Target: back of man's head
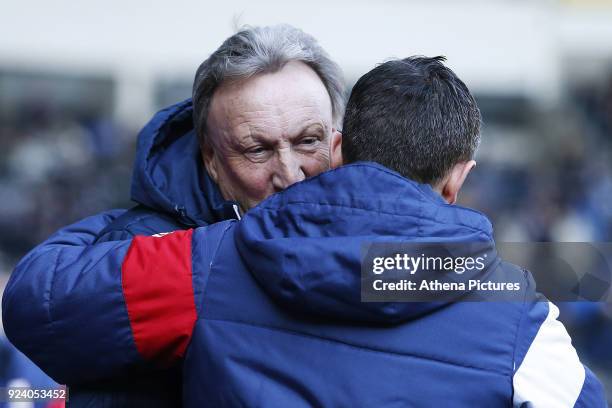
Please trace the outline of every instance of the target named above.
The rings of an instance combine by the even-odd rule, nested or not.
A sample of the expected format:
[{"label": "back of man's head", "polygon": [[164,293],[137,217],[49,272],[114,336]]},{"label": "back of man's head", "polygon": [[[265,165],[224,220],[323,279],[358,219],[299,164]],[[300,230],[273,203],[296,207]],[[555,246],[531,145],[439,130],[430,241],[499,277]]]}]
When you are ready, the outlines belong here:
[{"label": "back of man's head", "polygon": [[480,140],[480,112],[473,97],[464,83],[448,68],[443,65],[444,57],[427,58],[418,56],[384,63],[362,76],[354,86],[345,111],[342,148],[344,162],[367,161],[377,162],[413,180],[434,185],[442,181],[456,164],[471,161]]}]

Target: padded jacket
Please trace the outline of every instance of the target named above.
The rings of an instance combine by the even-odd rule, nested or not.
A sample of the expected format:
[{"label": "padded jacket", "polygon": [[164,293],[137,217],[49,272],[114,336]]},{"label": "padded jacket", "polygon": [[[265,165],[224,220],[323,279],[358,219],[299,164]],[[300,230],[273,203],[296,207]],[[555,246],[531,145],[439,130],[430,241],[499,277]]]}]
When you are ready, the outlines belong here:
[{"label": "padded jacket", "polygon": [[[114,218],[95,238],[98,243],[131,238],[138,235],[151,235],[207,225],[216,222],[237,217],[237,203],[223,199],[217,186],[207,173],[200,159],[200,151],[193,125],[191,100],[189,99],[159,111],[139,133],[131,187],[131,198],[138,205]],[[86,376],[68,381],[70,393],[69,408],[120,408],[153,408],[180,407],[182,387],[180,367],[171,367],[165,370],[148,372],[130,372],[118,373],[111,378],[101,378],[91,382]]]},{"label": "padded jacket", "polygon": [[190,407],[528,407],[606,407],[603,390],[597,378],[580,361],[562,324],[557,320],[558,309],[536,292],[530,273],[497,258],[478,278],[494,279],[498,273],[521,283],[521,302],[361,302],[361,246],[374,242],[483,242],[494,247],[491,224],[482,213],[446,203],[427,185],[418,184],[374,163],[357,163],[333,170],[294,185],[257,205],[240,221],[227,221],[157,237],[91,244],[117,213],[93,217],[60,231],[25,257],[16,267],[2,299],[6,333],[12,342],[56,380],[68,383],[85,378],[94,380],[134,370],[152,370],[183,362],[183,405]]}]

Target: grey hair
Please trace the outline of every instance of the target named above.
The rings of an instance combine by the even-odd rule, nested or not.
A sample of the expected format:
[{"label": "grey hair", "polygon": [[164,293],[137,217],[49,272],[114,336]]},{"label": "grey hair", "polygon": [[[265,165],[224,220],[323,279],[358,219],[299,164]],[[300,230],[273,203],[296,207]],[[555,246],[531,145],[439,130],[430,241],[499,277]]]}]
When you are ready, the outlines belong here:
[{"label": "grey hair", "polygon": [[228,79],[245,79],[261,73],[276,72],[289,62],[298,61],[305,63],[318,74],[331,99],[333,124],[338,130],[342,122],[345,102],[345,85],[342,71],[312,36],[292,26],[284,24],[275,26],[259,27],[245,27],[224,41],[222,45],[203,62],[196,72],[192,95],[194,124],[201,146],[204,146],[208,111],[214,92],[221,83]]}]

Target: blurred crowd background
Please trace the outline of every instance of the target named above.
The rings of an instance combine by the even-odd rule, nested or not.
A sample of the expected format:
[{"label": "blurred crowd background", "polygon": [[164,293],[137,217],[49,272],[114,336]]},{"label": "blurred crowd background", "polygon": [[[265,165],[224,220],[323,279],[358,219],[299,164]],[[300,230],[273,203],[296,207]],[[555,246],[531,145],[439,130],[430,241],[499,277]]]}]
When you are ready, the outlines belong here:
[{"label": "blurred crowd background", "polygon": [[[130,207],[129,188],[137,131],[156,110],[190,96],[192,77],[198,64],[241,24],[291,23],[314,35],[344,69],[349,89],[359,76],[387,58],[418,54],[448,56],[448,63],[476,94],[483,116],[482,144],[477,156],[478,164],[460,197],[461,204],[483,211],[492,220],[498,242],[558,241],[563,242],[612,241],[612,0],[534,1],[473,0],[458,2],[438,0],[422,1],[315,1],[291,6],[278,1],[208,6],[195,0],[177,2],[174,7],[140,0],[126,4],[96,1],[77,5],[65,0],[51,4],[29,1],[2,5],[0,12],[0,287],[22,255],[57,229],[76,220],[107,209]],[[606,303],[563,304],[561,315],[584,362],[594,369],[612,394],[612,306]],[[11,357],[7,341],[0,341],[0,387],[20,370],[10,364],[28,365],[19,357]]]}]

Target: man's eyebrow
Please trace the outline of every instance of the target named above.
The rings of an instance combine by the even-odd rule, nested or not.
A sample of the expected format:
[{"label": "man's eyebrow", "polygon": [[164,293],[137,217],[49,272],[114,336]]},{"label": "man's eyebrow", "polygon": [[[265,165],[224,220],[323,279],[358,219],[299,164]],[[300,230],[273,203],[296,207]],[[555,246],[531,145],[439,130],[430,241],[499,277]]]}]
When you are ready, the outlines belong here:
[{"label": "man's eyebrow", "polygon": [[[249,132],[242,135],[237,138],[236,143],[239,145],[244,145],[253,142],[263,143],[270,142],[270,139],[267,135],[265,128],[260,128],[256,126],[249,127]],[[291,136],[290,139],[297,139],[307,134],[311,134],[312,135],[321,133],[325,135],[325,126],[320,123],[312,123],[307,125]],[[275,140],[271,141],[275,143]]]},{"label": "man's eyebrow", "polygon": [[268,136],[264,130],[252,130],[248,133],[238,139],[242,145],[248,145],[254,143],[258,143],[265,144],[274,143],[275,139]]},{"label": "man's eyebrow", "polygon": [[303,128],[298,132],[296,134],[297,137],[302,136],[307,133],[324,132],[325,130],[324,126],[322,124],[318,123],[313,123],[309,125],[308,125]]},{"label": "man's eyebrow", "polygon": [[257,127],[258,126],[249,125],[247,131],[240,135],[236,138],[239,143],[242,144],[254,141],[263,142],[266,138],[266,134],[265,129]]}]

